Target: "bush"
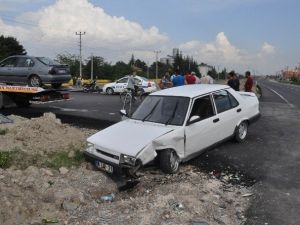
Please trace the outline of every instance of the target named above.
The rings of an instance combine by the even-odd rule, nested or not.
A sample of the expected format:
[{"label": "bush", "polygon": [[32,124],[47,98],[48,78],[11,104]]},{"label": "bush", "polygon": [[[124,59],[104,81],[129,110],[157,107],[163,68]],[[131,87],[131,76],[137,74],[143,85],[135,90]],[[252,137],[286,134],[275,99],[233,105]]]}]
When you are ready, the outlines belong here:
[{"label": "bush", "polygon": [[2,152],[0,150],[0,168],[9,168],[11,166],[15,156],[15,153],[14,152],[10,152],[6,151]]},{"label": "bush", "polygon": [[2,129],[1,127],[0,129],[0,135],[5,135],[7,133],[8,129],[6,128]]}]

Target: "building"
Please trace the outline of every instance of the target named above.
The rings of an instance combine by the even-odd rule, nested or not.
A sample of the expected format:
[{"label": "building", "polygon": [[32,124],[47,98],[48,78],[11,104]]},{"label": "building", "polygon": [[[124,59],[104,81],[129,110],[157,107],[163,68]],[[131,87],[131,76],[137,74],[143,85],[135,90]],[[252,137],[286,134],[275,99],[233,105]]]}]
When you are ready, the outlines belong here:
[{"label": "building", "polygon": [[208,72],[209,71],[213,69],[213,67],[209,65],[202,63],[199,65],[199,72],[200,72],[202,77],[205,76],[207,76]]},{"label": "building", "polygon": [[282,71],[282,78],[285,80],[289,80],[293,77],[295,77],[300,78],[300,68],[297,68],[293,70],[288,70]]}]

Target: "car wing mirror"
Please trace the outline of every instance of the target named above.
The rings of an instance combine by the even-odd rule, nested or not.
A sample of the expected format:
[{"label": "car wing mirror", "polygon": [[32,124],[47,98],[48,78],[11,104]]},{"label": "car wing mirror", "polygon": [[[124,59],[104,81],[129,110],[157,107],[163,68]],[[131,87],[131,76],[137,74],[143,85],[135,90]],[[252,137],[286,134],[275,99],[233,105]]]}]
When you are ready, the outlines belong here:
[{"label": "car wing mirror", "polygon": [[196,122],[200,120],[200,116],[198,115],[193,115],[188,121],[188,125]]},{"label": "car wing mirror", "polygon": [[120,112],[120,113],[123,119],[124,118],[129,118],[129,115],[128,115],[126,110],[125,109],[121,109]]}]

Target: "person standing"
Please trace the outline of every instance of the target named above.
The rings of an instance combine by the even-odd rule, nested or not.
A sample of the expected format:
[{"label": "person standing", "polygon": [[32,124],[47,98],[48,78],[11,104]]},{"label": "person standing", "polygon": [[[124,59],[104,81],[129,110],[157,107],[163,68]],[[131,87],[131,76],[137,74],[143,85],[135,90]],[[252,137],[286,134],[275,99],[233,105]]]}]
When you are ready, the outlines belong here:
[{"label": "person standing", "polygon": [[159,84],[159,87],[162,89],[171,88],[173,86],[172,81],[171,81],[169,72],[166,72],[164,76],[162,78]]},{"label": "person standing", "polygon": [[200,79],[196,74],[195,72],[191,72],[192,76],[196,77],[195,78],[195,84],[200,84],[201,83]]},{"label": "person standing", "polygon": [[247,71],[245,72],[246,80],[244,87],[246,92],[252,92],[253,83],[253,79],[251,75],[250,71]]},{"label": "person standing", "polygon": [[185,75],[185,80],[188,85],[191,84],[195,84],[196,80],[196,79],[192,74],[188,73]]},{"label": "person standing", "polygon": [[184,76],[180,75],[178,70],[176,70],[175,73],[175,75],[172,81],[173,85],[173,87],[182,86],[186,84],[186,82]]},{"label": "person standing", "polygon": [[235,71],[231,71],[228,75],[229,75],[229,79],[227,83],[228,87],[229,86],[236,91],[239,91],[240,90],[239,85],[240,87],[239,79],[238,79],[236,74]]}]

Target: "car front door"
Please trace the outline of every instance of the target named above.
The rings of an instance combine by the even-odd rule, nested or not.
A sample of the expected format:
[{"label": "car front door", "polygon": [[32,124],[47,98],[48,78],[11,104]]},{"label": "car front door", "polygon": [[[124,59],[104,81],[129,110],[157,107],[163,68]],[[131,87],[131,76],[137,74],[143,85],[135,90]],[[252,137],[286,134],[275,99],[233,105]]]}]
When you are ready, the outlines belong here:
[{"label": "car front door", "polygon": [[240,107],[239,103],[228,91],[224,90],[220,90],[220,91],[213,93],[213,97],[215,104],[219,120],[219,124],[218,135],[220,137],[220,141],[230,136],[234,133],[237,123],[240,121],[242,108]]},{"label": "car front door", "polygon": [[0,82],[9,83],[14,83],[17,79],[16,80],[15,70],[17,63],[17,57],[11,57],[1,62],[0,67]]},{"label": "car front door", "polygon": [[126,87],[127,87],[128,79],[127,77],[123,78],[122,78],[116,81],[116,83],[114,91],[117,92],[123,92]]},{"label": "car front door", "polygon": [[211,95],[207,95],[194,99],[192,108],[189,117],[189,119],[185,128],[186,143],[185,148],[185,157],[193,154],[205,149],[206,148],[217,142],[218,138],[216,135],[218,124],[218,119],[215,112],[214,105],[213,106]]}]

